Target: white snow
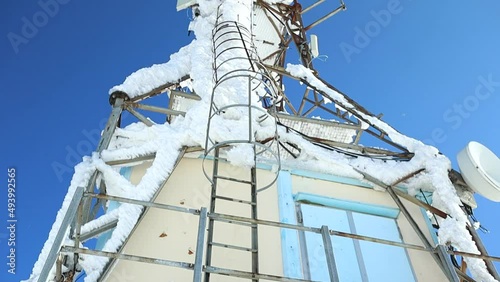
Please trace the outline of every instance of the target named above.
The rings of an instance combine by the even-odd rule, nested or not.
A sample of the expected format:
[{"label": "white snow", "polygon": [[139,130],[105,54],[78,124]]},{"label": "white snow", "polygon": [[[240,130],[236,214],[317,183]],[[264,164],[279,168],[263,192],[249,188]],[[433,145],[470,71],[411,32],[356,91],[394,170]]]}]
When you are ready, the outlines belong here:
[{"label": "white snow", "polygon": [[175,54],[171,55],[169,62],[162,64],[157,64],[150,67],[141,69],[135,72],[131,75],[120,85],[113,87],[109,92],[109,95],[117,91],[121,91],[127,93],[130,98],[146,93],[166,83],[176,81],[189,73],[191,61],[189,59],[189,45],[182,48]]},{"label": "white snow", "polygon": [[[150,127],[138,123],[116,130],[112,143],[102,154],[84,158],[83,162],[77,166],[68,192],[28,281],[36,282],[76,187],[85,186],[94,170],[101,172],[110,195],[149,201],[170,174],[180,151],[183,146],[205,146],[207,121],[213,84],[212,30],[215,24],[218,6],[222,2],[223,20],[235,20],[251,28],[251,2],[231,0],[199,0],[200,15],[190,23],[190,30],[194,31],[196,39],[173,55],[168,62],[139,70],[130,75],[123,83],[112,88],[109,92],[123,91],[132,98],[152,90],[168,82],[175,82],[187,74],[192,79],[188,85],[201,97],[201,101],[194,103],[184,117],[178,116],[172,124],[156,124]],[[433,204],[452,216],[440,222],[439,239],[441,244],[451,243],[460,251],[478,253],[477,248],[466,228],[468,221],[460,206],[460,201],[453,186],[448,177],[448,171],[451,167],[450,161],[435,148],[403,135],[379,119],[357,112],[364,120],[360,122],[364,129],[373,124],[386,132],[392,141],[404,146],[415,155],[409,162],[385,161],[367,158],[350,158],[340,153],[321,148],[282,128],[278,128],[281,141],[297,144],[302,150],[298,158],[286,161],[286,166],[350,177],[362,180],[361,176],[354,168],[376,176],[385,183],[389,184],[423,167],[426,171],[408,181],[409,193],[416,193],[418,187],[433,192]],[[102,250],[111,252],[118,250],[134,227],[142,211],[142,207],[129,204],[123,204],[107,215],[84,226],[82,230],[87,231],[118,218],[118,224]],[[242,111],[233,111],[212,120],[210,136],[214,141],[248,138],[248,119]],[[156,154],[151,166],[137,185],[131,183],[105,162],[109,160],[130,158]],[[328,94],[339,109],[356,110],[343,95],[329,88],[316,78],[310,70],[300,65],[288,65],[286,70],[293,75],[305,79],[312,85]],[[81,263],[87,274],[85,281],[97,281],[108,259],[86,255]],[[229,83],[218,90],[217,105],[240,103],[241,95],[234,95],[241,86],[236,83]],[[482,260],[466,258],[471,273],[478,281],[494,281]],[[248,155],[248,146],[236,146],[227,152],[228,160],[235,165],[248,166],[254,161],[243,157]],[[257,132],[256,138],[262,140],[274,134],[274,129],[268,122],[260,123],[256,120],[250,122]],[[291,0],[267,0],[268,3],[291,3]],[[220,73],[238,66],[229,64]],[[258,108],[257,100],[251,103]]]},{"label": "white snow", "polygon": [[480,222],[474,222],[473,224],[473,228],[476,230],[480,228],[481,228],[481,226]]},{"label": "white snow", "polygon": [[116,219],[118,219],[119,215],[118,210],[113,210],[87,223],[81,227],[81,234],[84,234],[96,229],[115,220]]}]

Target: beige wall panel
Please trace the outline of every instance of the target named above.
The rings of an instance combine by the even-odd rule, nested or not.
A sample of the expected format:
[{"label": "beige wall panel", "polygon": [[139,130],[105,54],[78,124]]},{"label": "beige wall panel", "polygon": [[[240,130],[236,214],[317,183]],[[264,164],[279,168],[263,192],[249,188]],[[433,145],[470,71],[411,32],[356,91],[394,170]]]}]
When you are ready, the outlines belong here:
[{"label": "beige wall panel", "polygon": [[[147,212],[130,237],[124,249],[124,253],[134,255],[194,263],[198,225],[198,216],[182,213],[151,208]],[[183,158],[170,177],[167,183],[161,190],[155,202],[198,209],[202,207],[209,207],[211,185],[202,172],[202,159],[195,159]],[[135,277],[131,281],[191,281],[193,272],[178,268],[126,261],[118,261],[105,281],[126,281],[122,274]],[[259,249],[260,273],[283,275],[281,255],[281,247],[280,232],[278,228],[259,227]],[[251,248],[250,227],[216,221],[214,232],[214,241],[223,243]],[[213,266],[247,271],[251,271],[251,253],[224,248],[213,247]],[[268,189],[258,194],[258,219],[279,221],[277,192],[275,184]],[[220,181],[218,187],[218,195],[250,201],[250,185],[226,181]],[[250,205],[222,200],[217,200],[216,212],[247,217],[250,217]],[[219,163],[220,174],[238,178],[247,179],[248,170],[234,167],[225,163]],[[130,180],[137,185],[149,164],[143,164],[133,169]],[[275,178],[275,174],[265,170],[258,170],[258,186],[262,183],[270,183]],[[232,277],[213,275],[212,281],[237,281],[241,280]],[[207,171],[211,173],[211,161],[206,161]]]}]

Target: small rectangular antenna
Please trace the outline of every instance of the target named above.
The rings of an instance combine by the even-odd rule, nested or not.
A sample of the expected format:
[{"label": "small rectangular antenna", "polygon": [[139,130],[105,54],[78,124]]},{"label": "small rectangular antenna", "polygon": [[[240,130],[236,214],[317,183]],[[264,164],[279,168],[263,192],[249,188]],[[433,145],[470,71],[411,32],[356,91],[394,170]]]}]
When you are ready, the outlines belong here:
[{"label": "small rectangular antenna", "polygon": [[310,46],[311,54],[313,58],[317,58],[319,55],[319,51],[318,38],[316,35],[312,34],[310,37]]}]

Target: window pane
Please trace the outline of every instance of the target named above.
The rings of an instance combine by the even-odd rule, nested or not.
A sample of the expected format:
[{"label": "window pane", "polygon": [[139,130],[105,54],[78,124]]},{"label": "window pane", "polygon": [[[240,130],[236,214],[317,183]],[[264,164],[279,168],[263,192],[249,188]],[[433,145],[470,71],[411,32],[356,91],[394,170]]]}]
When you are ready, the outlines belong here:
[{"label": "window pane", "polygon": [[[357,281],[362,281],[359,266],[354,247],[353,240],[345,237],[332,236],[332,243],[340,281],[344,282]],[[346,232],[350,232],[349,224],[346,212],[342,210],[302,204],[301,207],[305,226],[316,227],[320,227],[323,225],[328,225],[330,229]],[[329,281],[329,275],[327,267],[325,253],[322,238],[320,234],[309,232],[305,232],[307,251],[307,255],[311,277],[312,280],[319,281]]]},{"label": "window pane", "polygon": [[[376,243],[360,240],[359,242],[368,277],[370,282],[384,281],[414,281],[414,277],[404,248],[384,244]],[[352,212],[356,234],[394,241],[401,242],[399,231],[395,220],[390,218],[383,217]]]},{"label": "window pane", "polygon": [[[355,240],[344,237],[331,236],[336,265],[340,281],[368,281],[372,282],[383,281],[415,281],[414,276],[406,252],[404,248],[361,240]],[[317,227],[328,225],[329,229],[394,241],[401,242],[400,234],[396,221],[390,218],[336,209],[327,207],[301,204],[304,226]],[[323,243],[321,235],[309,232],[305,232],[307,256],[312,281],[329,281],[329,275],[327,269]]]}]

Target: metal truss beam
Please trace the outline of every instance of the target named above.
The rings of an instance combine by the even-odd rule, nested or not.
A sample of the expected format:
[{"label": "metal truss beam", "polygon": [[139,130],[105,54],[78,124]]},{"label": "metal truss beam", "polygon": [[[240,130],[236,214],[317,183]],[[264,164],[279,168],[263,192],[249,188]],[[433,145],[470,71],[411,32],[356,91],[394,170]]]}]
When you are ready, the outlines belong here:
[{"label": "metal truss beam", "polygon": [[126,106],[133,108],[136,108],[145,110],[153,112],[162,113],[168,115],[179,115],[184,116],[185,112],[173,110],[171,109],[161,107],[149,105],[140,104],[138,103],[128,102],[127,101]]},{"label": "metal truss beam", "polygon": [[[488,253],[477,232],[476,231],[471,225],[467,225],[467,228],[473,239],[474,240],[479,251],[482,255],[486,264],[488,270],[491,275],[498,281],[500,281],[500,277],[495,266],[491,260],[500,261],[497,257],[493,257],[488,255]],[[461,254],[459,255],[466,256],[465,254]],[[485,259],[488,258],[490,259]]]},{"label": "metal truss beam", "polygon": [[307,37],[305,32],[304,25],[302,19],[302,10],[301,5],[296,2],[294,5],[280,5],[278,6],[282,13],[283,14],[288,15],[287,19],[284,23],[290,35],[296,46],[303,65],[314,70],[312,62],[312,57],[309,45],[307,41]]},{"label": "metal truss beam", "polygon": [[312,4],[306,8],[301,11],[301,14],[304,14],[314,8],[320,4],[321,4],[326,1],[324,0],[318,0],[318,1]]},{"label": "metal truss beam", "polygon": [[[125,93],[119,92],[111,95],[110,100],[112,103],[112,109],[111,114],[104,129],[103,133],[101,137],[96,151],[100,153],[108,147],[111,141],[111,139],[115,131],[119,124],[123,110],[125,100],[129,100]],[[90,208],[91,204],[91,200],[87,199],[84,199],[82,210],[83,216],[81,224],[85,224],[90,220],[91,212]],[[85,189],[86,192],[90,192],[94,190],[96,180],[98,175],[98,171],[95,171],[90,178],[87,186]],[[101,185],[99,189],[99,193],[106,194],[105,185]],[[73,222],[72,227],[76,226],[76,222]],[[70,232],[73,232],[73,228],[72,228]],[[104,204],[102,201],[100,204]]]},{"label": "metal truss beam", "polygon": [[140,113],[135,110],[132,106],[128,105],[126,105],[126,110],[130,112],[133,115],[147,126],[150,127],[156,124],[149,119]]},{"label": "metal truss beam", "polygon": [[77,187],[70,203],[61,223],[59,230],[53,242],[50,250],[39,276],[38,281],[44,282],[47,281],[52,268],[56,262],[58,255],[60,249],[63,243],[66,233],[70,227],[70,225],[76,215],[77,210],[80,205],[84,191],[84,187]]},{"label": "metal truss beam", "polygon": [[330,280],[332,282],[336,282],[340,281],[339,278],[336,266],[334,253],[330,235],[328,228],[328,226],[324,225],[321,228],[321,232],[323,243],[324,249],[325,247],[325,252],[327,264]]},{"label": "metal truss beam", "polygon": [[85,193],[86,197],[105,199],[119,202],[124,203],[132,204],[146,207],[150,207],[168,210],[172,211],[183,212],[193,214],[199,214],[200,211],[196,209],[186,208],[171,205],[155,203],[151,201],[145,201],[137,200],[129,198],[120,197],[108,195],[104,195],[92,193]]},{"label": "metal truss beam", "polygon": [[167,90],[174,87],[178,86],[180,82],[190,79],[190,75],[186,75],[182,77],[177,81],[173,82],[168,82],[155,88],[152,90],[140,95],[134,97],[129,100],[132,102],[138,102],[148,98],[150,98],[165,92]]},{"label": "metal truss beam", "polygon": [[[377,132],[367,129],[364,131],[373,136],[405,153],[409,153],[409,151],[404,147],[392,141],[387,138],[387,133],[383,130],[366,119],[360,113],[372,117],[379,118],[372,113],[371,113],[363,107],[350,98],[345,94],[319,77],[317,76],[315,77],[319,80],[328,88],[342,95],[345,100],[351,105],[354,110],[347,106],[343,104],[338,102],[329,95],[323,91],[312,85],[309,82],[302,78],[296,77],[292,75],[284,69],[280,67],[273,66],[267,65],[270,70],[281,74],[294,79],[301,82],[320,94],[324,97],[332,101],[333,101],[359,120],[364,122],[370,125],[374,129],[379,132]],[[339,113],[332,111],[325,107],[321,109],[327,110],[342,120],[352,124],[357,124],[348,118],[344,115],[339,115]],[[323,103],[316,103],[312,102],[313,105],[323,107]]]},{"label": "metal truss beam", "polygon": [[[346,7],[343,1],[341,0],[340,2],[340,6],[319,19],[315,21],[303,29],[305,30],[309,30],[323,22],[329,18],[335,15],[341,11],[347,10],[346,9]],[[312,7],[314,5],[313,3]],[[315,4],[317,4],[316,2]]]},{"label": "metal truss beam", "polygon": [[187,269],[193,269],[194,265],[191,263],[175,261],[156,258],[152,258],[132,255],[128,255],[124,254],[101,251],[79,248],[68,246],[63,246],[61,251],[70,253],[74,253],[105,257],[116,259],[133,261],[147,263],[162,265]]},{"label": "metal truss beam", "polygon": [[112,166],[119,165],[123,165],[137,163],[151,160],[155,158],[156,156],[156,154],[155,153],[147,155],[141,156],[129,159],[120,159],[110,160],[105,162],[106,164]]},{"label": "metal truss beam", "polygon": [[83,242],[96,237],[103,233],[108,231],[116,227],[118,222],[118,220],[116,219],[112,221],[103,225],[100,227],[83,234],[80,234],[80,241]]}]

